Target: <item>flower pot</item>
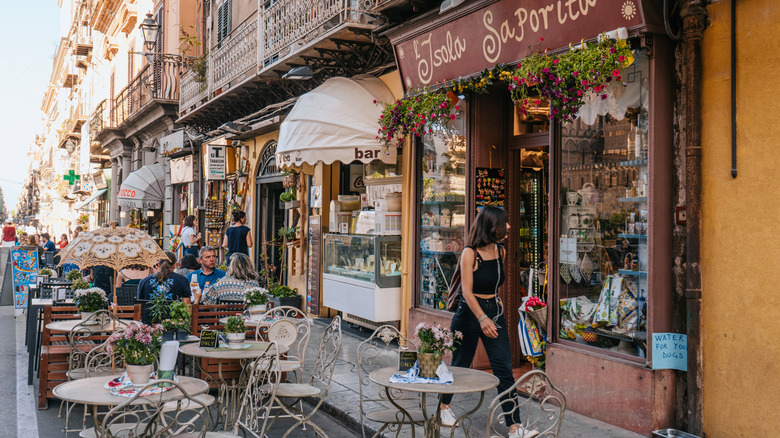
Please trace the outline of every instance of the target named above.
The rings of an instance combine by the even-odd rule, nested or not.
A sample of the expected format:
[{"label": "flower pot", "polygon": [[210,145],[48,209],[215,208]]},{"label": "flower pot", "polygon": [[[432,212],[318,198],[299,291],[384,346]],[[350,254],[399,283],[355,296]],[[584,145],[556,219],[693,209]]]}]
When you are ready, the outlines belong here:
[{"label": "flower pot", "polygon": [[127,364],[126,367],[127,376],[131,381],[134,385],[144,385],[150,382],[150,376],[154,370],[153,364],[143,365],[135,365]]},{"label": "flower pot", "polygon": [[267,308],[267,304],[262,304],[258,305],[252,305],[248,307],[248,310],[253,320],[254,319],[259,319],[265,312]]},{"label": "flower pot", "polygon": [[162,337],[164,341],[170,341],[175,339],[176,337],[176,332],[174,331],[167,330],[163,332]]},{"label": "flower pot", "polygon": [[436,371],[442,359],[441,353],[417,353],[417,359],[419,367],[419,377],[433,378],[437,377]]},{"label": "flower pot", "polygon": [[94,312],[85,312],[81,311],[80,314],[82,322],[85,322],[94,315]]},{"label": "flower pot", "polygon": [[300,309],[299,304],[300,306],[300,296],[296,296],[292,297],[272,297],[273,307],[288,306],[295,307]]},{"label": "flower pot", "polygon": [[176,334],[176,340],[181,341],[187,340],[189,336],[189,332],[185,331],[177,331]]},{"label": "flower pot", "polygon": [[242,348],[243,344],[245,340],[246,333],[227,333],[228,347],[231,349],[237,349]]},{"label": "flower pot", "polygon": [[285,209],[288,209],[299,208],[301,204],[300,200],[296,200],[292,201],[289,201],[285,202]]}]

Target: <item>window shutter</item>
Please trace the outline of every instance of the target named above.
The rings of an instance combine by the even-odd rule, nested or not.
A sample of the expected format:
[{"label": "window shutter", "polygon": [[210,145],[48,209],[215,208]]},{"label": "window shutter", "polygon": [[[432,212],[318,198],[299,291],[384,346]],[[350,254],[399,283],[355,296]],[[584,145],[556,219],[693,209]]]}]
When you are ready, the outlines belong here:
[{"label": "window shutter", "polygon": [[230,0],[224,0],[222,4],[218,7],[217,38],[217,42],[220,47],[222,42],[226,39],[230,31],[230,20],[231,16],[230,11]]},{"label": "window shutter", "polygon": [[159,29],[156,40],[156,54],[154,57],[153,73],[154,87],[154,96],[151,98],[159,98],[162,96],[163,84],[162,78],[163,58],[158,54],[165,53],[164,42],[164,32],[165,26],[163,8],[162,5],[155,14],[155,19],[159,25]]}]

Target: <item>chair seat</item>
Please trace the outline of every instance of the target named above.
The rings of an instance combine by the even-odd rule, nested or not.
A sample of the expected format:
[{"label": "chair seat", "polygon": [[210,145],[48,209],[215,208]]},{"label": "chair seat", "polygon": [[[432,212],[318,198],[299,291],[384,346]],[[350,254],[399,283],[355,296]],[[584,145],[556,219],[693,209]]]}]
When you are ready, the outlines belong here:
[{"label": "chair seat", "polygon": [[301,362],[296,360],[281,360],[277,363],[277,367],[281,373],[295,371],[301,369]]},{"label": "chair seat", "polygon": [[228,432],[221,431],[219,432],[207,432],[205,436],[205,438],[234,438],[238,436]]},{"label": "chair seat", "polygon": [[[376,422],[390,424],[408,424],[409,420],[408,417],[401,415],[397,409],[379,409],[377,410],[368,412],[365,414],[367,419]],[[421,409],[407,409],[412,418],[412,422],[421,423],[425,421],[425,417],[424,417]]]},{"label": "chair seat", "polygon": [[[112,434],[115,434],[121,431],[129,431],[131,428],[131,423],[119,423],[111,425],[110,428]],[[79,437],[84,438],[98,438],[94,427],[82,430],[79,434]],[[134,432],[135,435],[141,436],[141,435],[146,427],[146,423],[142,423],[135,425]]]},{"label": "chair seat", "polygon": [[[112,375],[116,374],[120,374],[125,372],[125,368],[116,368],[112,371],[107,369],[108,370],[97,371],[93,370],[89,372],[89,377],[99,377]],[[73,380],[77,380],[86,378],[86,369],[82,368],[76,368],[78,369],[71,370],[66,373],[69,379]]]},{"label": "chair seat", "polygon": [[[164,404],[162,411],[165,412],[172,412],[178,409],[185,410],[190,409],[191,400],[186,399],[182,399],[180,407],[178,401],[171,401]],[[193,397],[193,399],[201,402],[204,406],[208,407],[214,404],[216,400],[215,397],[208,394],[201,394]],[[200,405],[195,405],[200,409]]]},{"label": "chair seat", "polygon": [[276,395],[278,397],[300,398],[317,396],[321,394],[322,390],[314,386],[305,384],[281,383],[280,382]]}]

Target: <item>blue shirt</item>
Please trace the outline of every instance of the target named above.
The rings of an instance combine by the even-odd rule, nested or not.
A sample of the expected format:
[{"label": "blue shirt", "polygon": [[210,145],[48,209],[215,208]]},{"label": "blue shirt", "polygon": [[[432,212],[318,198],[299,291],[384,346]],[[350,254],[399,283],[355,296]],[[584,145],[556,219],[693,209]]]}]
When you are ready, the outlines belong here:
[{"label": "blue shirt", "polygon": [[207,275],[203,274],[202,269],[198,269],[188,274],[187,277],[188,282],[192,282],[192,276],[197,275],[199,287],[202,293],[205,292],[205,285],[207,281],[209,283],[209,287],[215,284],[218,280],[222,278],[226,275],[225,271],[214,269],[211,274]]},{"label": "blue shirt", "polygon": [[138,287],[138,298],[141,300],[150,300],[155,296],[159,294],[164,294],[166,300],[179,300],[192,297],[189,284],[185,277],[175,273],[170,273],[167,279],[161,282],[153,275],[150,275],[141,280]]},{"label": "blue shirt", "polygon": [[48,240],[44,246],[44,249],[47,251],[55,251],[56,247],[53,241],[49,240]]},{"label": "blue shirt", "polygon": [[243,225],[239,226],[234,226],[228,227],[226,233],[228,240],[228,248],[227,259],[229,265],[230,256],[235,253],[240,252],[249,255],[247,240],[247,236],[250,231],[248,227]]}]

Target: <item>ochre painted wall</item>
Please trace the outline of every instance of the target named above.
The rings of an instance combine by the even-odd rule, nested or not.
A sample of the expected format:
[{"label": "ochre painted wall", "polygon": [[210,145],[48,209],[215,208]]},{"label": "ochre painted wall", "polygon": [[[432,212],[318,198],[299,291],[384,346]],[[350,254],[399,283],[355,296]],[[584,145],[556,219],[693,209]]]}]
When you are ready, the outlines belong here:
[{"label": "ochre painted wall", "polygon": [[780,36],[775,27],[780,20],[780,4],[775,0],[753,0],[737,2],[737,112],[738,116],[737,153],[738,178],[731,178],[730,89],[730,1],[724,1],[710,5],[707,10],[712,24],[705,30],[703,43],[702,138],[702,252],[701,263],[703,282],[703,413],[704,431],[708,438],[761,437],[777,436],[780,419],[777,404],[780,399],[780,340],[776,334],[780,313],[780,302],[778,264],[780,260],[780,180],[778,176],[780,125],[780,106],[776,102],[778,91],[776,76],[780,65]]}]

